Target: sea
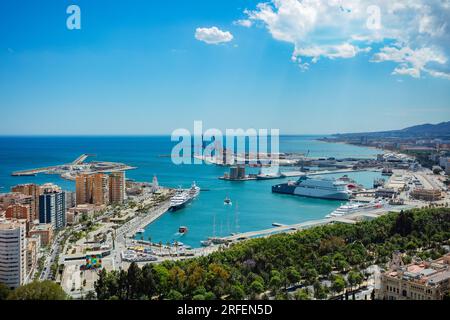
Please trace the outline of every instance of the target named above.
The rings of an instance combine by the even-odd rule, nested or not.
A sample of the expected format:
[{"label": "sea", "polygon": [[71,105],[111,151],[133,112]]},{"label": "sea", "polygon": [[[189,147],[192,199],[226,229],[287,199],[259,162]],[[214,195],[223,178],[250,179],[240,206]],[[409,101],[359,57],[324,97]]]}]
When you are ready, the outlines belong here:
[{"label": "sea", "polygon": [[[200,247],[200,241],[212,236],[225,236],[236,233],[270,228],[272,223],[293,224],[323,218],[343,203],[337,201],[305,198],[286,195],[274,194],[270,191],[272,185],[288,181],[288,179],[265,180],[237,182],[218,180],[228,169],[224,167],[205,164],[175,165],[169,156],[175,143],[171,141],[170,136],[81,136],[35,137],[0,137],[0,193],[8,192],[12,186],[23,183],[35,183],[40,184],[51,182],[60,185],[63,189],[72,191],[76,188],[74,182],[63,179],[56,175],[40,174],[36,176],[20,177],[10,176],[13,171],[70,163],[82,154],[93,154],[87,161],[105,161],[122,162],[137,168],[126,172],[127,179],[150,182],[156,176],[161,186],[189,188],[194,181],[203,190],[198,197],[183,209],[166,213],[145,228],[144,239],[164,243],[176,241],[194,247]],[[375,158],[379,150],[348,145],[318,141],[319,136],[280,136],[280,152],[289,152],[308,153],[312,157],[337,157]],[[371,187],[374,179],[380,177],[380,172],[355,172],[347,175],[367,187]],[[178,233],[179,226],[187,226],[188,232],[182,235]],[[224,200],[228,196],[231,200],[233,205],[224,205]],[[336,174],[331,176],[339,177],[344,174]]]}]

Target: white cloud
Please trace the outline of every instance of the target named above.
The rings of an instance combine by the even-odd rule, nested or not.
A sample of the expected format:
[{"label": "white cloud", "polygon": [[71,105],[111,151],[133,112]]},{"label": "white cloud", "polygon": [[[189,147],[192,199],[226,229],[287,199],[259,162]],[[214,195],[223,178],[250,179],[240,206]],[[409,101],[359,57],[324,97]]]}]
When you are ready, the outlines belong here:
[{"label": "white cloud", "polygon": [[344,43],[336,45],[328,45],[314,46],[299,48],[295,48],[293,53],[293,57],[311,57],[313,63],[316,63],[320,57],[324,57],[332,59],[341,58],[350,58],[355,57],[358,53],[363,52],[368,52],[372,49],[369,47],[363,48],[353,45],[349,43]]},{"label": "white cloud", "polygon": [[250,27],[253,25],[252,21],[247,19],[240,19],[242,20],[237,20],[232,23],[235,25],[236,25],[249,28]]},{"label": "white cloud", "polygon": [[[350,59],[363,52],[374,51],[371,61],[376,62],[390,61],[399,64],[394,68],[393,75],[407,75],[418,78],[424,73],[434,77],[447,78],[450,73],[447,57],[450,53],[450,0],[407,0],[401,1],[379,0],[271,0],[267,2],[261,2],[252,10],[244,10],[248,20],[257,25],[264,26],[274,39],[290,43],[294,46],[292,60],[303,65],[310,62],[315,63],[321,58],[337,59],[341,58]],[[381,44],[381,50],[372,50],[373,44]]]},{"label": "white cloud", "polygon": [[207,28],[197,28],[195,34],[195,38],[200,41],[202,41],[208,44],[218,44],[232,41],[233,40],[233,36],[230,32],[226,31],[223,31],[218,28],[214,26],[213,27]]},{"label": "white cloud", "polygon": [[420,78],[423,70],[433,76],[436,76],[435,71],[426,68],[427,65],[433,63],[443,65],[447,62],[447,58],[441,53],[438,50],[426,47],[414,50],[409,47],[403,47],[399,48],[395,47],[385,47],[375,54],[372,60],[374,62],[379,62],[390,61],[399,63],[399,66],[394,69],[393,74],[398,75],[409,75],[416,78]]}]

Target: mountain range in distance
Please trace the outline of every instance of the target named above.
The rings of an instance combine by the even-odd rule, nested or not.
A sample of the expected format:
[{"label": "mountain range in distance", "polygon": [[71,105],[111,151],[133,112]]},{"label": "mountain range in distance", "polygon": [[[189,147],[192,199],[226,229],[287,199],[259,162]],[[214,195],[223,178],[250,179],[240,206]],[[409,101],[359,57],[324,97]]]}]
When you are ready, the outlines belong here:
[{"label": "mountain range in distance", "polygon": [[425,124],[417,125],[409,127],[399,130],[395,130],[375,132],[348,133],[344,134],[336,134],[332,136],[339,138],[355,138],[359,137],[382,138],[420,138],[418,137],[427,138],[450,138],[450,121],[434,124]]}]

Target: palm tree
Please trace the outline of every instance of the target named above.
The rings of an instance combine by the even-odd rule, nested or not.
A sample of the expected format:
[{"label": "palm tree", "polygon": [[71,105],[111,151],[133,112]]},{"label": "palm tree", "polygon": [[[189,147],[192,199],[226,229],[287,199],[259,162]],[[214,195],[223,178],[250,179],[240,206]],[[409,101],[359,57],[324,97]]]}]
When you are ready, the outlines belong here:
[{"label": "palm tree", "polygon": [[167,245],[169,252],[170,257],[171,255],[171,250],[170,243],[168,240],[166,243],[166,247]]},{"label": "palm tree", "polygon": [[178,241],[176,241],[174,242],[175,252],[176,256],[178,256]]}]

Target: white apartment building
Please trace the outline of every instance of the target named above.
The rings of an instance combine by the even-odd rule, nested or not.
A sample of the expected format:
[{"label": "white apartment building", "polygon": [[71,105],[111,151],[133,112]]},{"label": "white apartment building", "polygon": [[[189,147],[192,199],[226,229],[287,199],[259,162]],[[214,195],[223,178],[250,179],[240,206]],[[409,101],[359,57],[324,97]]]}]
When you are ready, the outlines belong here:
[{"label": "white apartment building", "polygon": [[0,282],[11,288],[15,288],[25,283],[26,276],[26,270],[27,266],[26,257],[26,225],[20,221],[12,220],[0,220]]}]

